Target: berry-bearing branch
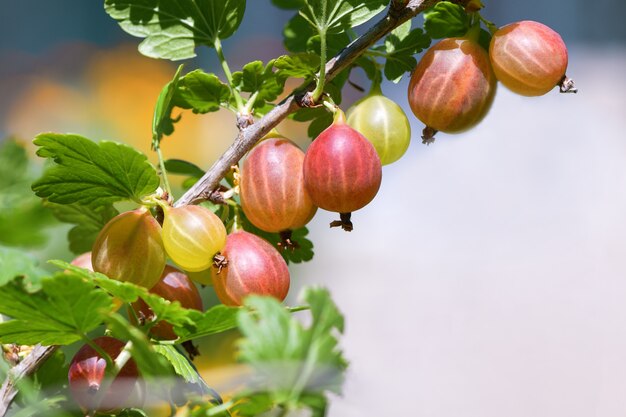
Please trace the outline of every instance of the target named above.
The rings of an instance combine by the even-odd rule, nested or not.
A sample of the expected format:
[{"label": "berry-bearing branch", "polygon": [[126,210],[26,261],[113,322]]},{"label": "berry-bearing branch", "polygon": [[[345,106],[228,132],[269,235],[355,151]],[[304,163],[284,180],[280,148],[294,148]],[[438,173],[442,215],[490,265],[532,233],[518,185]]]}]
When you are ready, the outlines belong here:
[{"label": "berry-bearing branch", "polygon": [[[280,103],[259,120],[248,126],[241,128],[237,137],[230,146],[195,185],[191,188],[176,202],[175,207],[190,204],[208,199],[213,191],[218,187],[219,183],[229,171],[258,141],[298,108],[314,104],[310,92],[316,87],[313,82],[307,89],[308,93],[301,95],[292,94]],[[387,15],[373,26],[362,36],[356,39],[336,56],[328,61],[325,68],[325,83],[329,82],[344,69],[350,65],[371,46],[398,26],[439,2],[441,0],[391,0]]]},{"label": "berry-bearing branch", "polygon": [[[240,123],[241,128],[239,134],[232,144],[195,185],[190,189],[176,202],[175,206],[182,206],[209,198],[221,180],[228,172],[232,165],[236,164],[262,137],[289,115],[301,107],[315,104],[311,93],[316,87],[314,82],[306,89],[308,93],[301,95],[292,94],[259,120],[248,126]],[[436,4],[442,0],[391,0],[387,15],[373,26],[362,36],[356,39],[336,56],[326,63],[324,82],[328,83],[339,73],[350,65],[371,46],[398,26]],[[34,373],[59,346],[46,346],[36,345],[28,357],[9,373],[0,390],[0,416],[4,416],[17,393],[16,386],[17,381]],[[468,3],[462,0],[457,3]]]}]

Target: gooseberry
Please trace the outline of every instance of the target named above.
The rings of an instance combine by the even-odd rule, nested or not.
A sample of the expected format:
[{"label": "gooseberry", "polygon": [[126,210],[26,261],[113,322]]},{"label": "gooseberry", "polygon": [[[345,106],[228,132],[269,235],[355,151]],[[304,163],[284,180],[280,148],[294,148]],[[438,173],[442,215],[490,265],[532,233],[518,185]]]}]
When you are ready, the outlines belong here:
[{"label": "gooseberry", "polygon": [[521,21],[501,27],[493,36],[490,44],[489,53],[494,72],[498,80],[509,89],[518,94],[526,96],[538,96],[546,94],[561,82],[565,76],[568,63],[568,54],[566,46],[560,35],[549,27],[540,23],[532,21]]},{"label": "gooseberry", "polygon": [[92,260],[93,270],[104,274],[113,279],[130,282],[149,289],[157,283],[166,264],[166,256],[161,235],[161,226],[146,208],[142,208],[122,213],[110,220],[100,232],[93,247],[92,254]]},{"label": "gooseberry", "polygon": [[408,118],[400,106],[393,101],[383,95],[378,86],[366,97],[356,102],[348,112],[347,123],[361,134],[373,144],[380,158],[382,166],[397,161],[406,151],[410,143],[411,131]]},{"label": "gooseberry", "polygon": [[214,256],[222,249],[226,240],[226,229],[218,216],[205,207],[194,205],[188,205],[174,208],[168,207],[164,209],[163,238],[165,249],[170,258],[184,270],[195,272],[207,269],[212,265]]},{"label": "gooseberry", "polygon": [[[203,307],[200,295],[196,287],[184,272],[171,266],[167,265],[164,270],[160,280],[157,284],[150,289],[150,293],[158,295],[167,300],[172,301],[178,301],[183,308],[192,309],[201,311]],[[160,321],[150,328],[150,334],[157,338],[165,340],[175,340],[178,336],[174,333],[172,325],[164,321]],[[150,308],[141,298],[131,305],[139,317],[140,316],[149,321],[154,318],[154,314]]]},{"label": "gooseberry", "polygon": [[341,213],[341,220],[331,223],[331,227],[340,226],[348,231],[352,230],[352,225],[350,221],[350,213],[363,207],[369,203],[377,193],[382,179],[382,172],[380,159],[373,145],[360,133],[345,123],[345,115],[341,110],[337,110],[334,122],[315,139],[309,147],[305,155],[303,170],[305,186],[315,205],[329,211]]},{"label": "gooseberry", "polygon": [[[74,355],[69,368],[68,376],[70,392],[75,401],[84,409],[89,410],[110,411],[128,406],[128,400],[137,386],[138,372],[136,364],[132,358],[128,360],[118,373],[112,382],[105,380],[107,367],[106,360],[91,346],[86,344]],[[116,359],[121,352],[125,345],[122,341],[107,336],[97,338],[92,341],[109,355],[112,360]],[[101,388],[106,389],[104,393],[100,392]]]},{"label": "gooseberry", "polygon": [[[71,261],[71,265],[86,269],[89,271],[94,272],[92,262],[92,252],[87,252],[80,255]],[[114,297],[113,300],[113,311],[117,311],[124,303],[120,298]]]},{"label": "gooseberry", "polygon": [[214,288],[219,299],[224,305],[237,306],[242,305],[244,297],[253,294],[271,296],[281,301],[285,300],[290,284],[290,275],[285,261],[277,250],[269,243],[256,235],[243,231],[237,231],[228,235],[225,247],[222,252],[227,261],[226,266],[221,267],[213,266],[212,271],[212,279]]},{"label": "gooseberry", "polygon": [[302,168],[304,159],[304,152],[295,144],[289,140],[281,137],[274,137],[263,140],[252,149],[243,164],[241,173],[240,192],[242,209],[249,220],[258,228],[268,232],[279,232],[302,227],[310,221],[317,209],[304,187]]},{"label": "gooseberry", "polygon": [[446,38],[429,48],[416,67],[411,77],[408,92],[408,101],[415,116],[426,125],[424,140],[427,144],[436,130],[449,133],[461,132],[474,126],[482,120],[490,109],[496,90],[497,83],[493,73],[487,52],[474,40],[467,38]]}]

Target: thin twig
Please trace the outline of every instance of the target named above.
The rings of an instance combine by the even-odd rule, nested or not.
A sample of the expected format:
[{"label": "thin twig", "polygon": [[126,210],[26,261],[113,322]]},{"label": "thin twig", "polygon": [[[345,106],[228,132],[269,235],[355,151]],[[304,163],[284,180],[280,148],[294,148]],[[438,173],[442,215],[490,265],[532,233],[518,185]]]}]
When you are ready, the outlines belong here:
[{"label": "thin twig", "polygon": [[0,391],[0,416],[5,416],[11,404],[17,393],[16,382],[20,379],[30,376],[59,348],[55,345],[51,346],[42,346],[38,344],[32,350],[27,357],[9,371]]},{"label": "thin twig", "polygon": [[[176,207],[201,202],[214,190],[218,187],[219,183],[229,171],[231,166],[237,163],[255,144],[260,139],[289,115],[299,109],[303,98],[292,94],[275,107],[260,120],[241,130],[231,145],[194,186],[187,191],[175,204]],[[337,74],[350,65],[367,49],[396,27],[440,1],[441,0],[409,0],[402,8],[398,7],[399,1],[393,1],[389,13],[372,27],[362,36],[358,38],[336,56],[327,62],[326,69],[326,82],[331,81]],[[316,85],[312,84],[308,89],[309,91]]]}]

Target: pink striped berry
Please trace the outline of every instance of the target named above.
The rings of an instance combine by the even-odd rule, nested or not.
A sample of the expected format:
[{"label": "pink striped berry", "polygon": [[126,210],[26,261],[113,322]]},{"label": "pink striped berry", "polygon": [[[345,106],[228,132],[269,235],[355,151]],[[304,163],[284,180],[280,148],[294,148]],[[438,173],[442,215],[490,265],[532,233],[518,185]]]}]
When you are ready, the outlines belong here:
[{"label": "pink striped berry", "polygon": [[498,80],[509,89],[518,94],[526,96],[537,96],[544,95],[558,85],[565,76],[568,63],[568,54],[566,46],[559,34],[550,28],[540,23],[532,21],[521,21],[504,26],[497,31],[492,38],[489,53],[494,72]]},{"label": "pink striped berry", "polygon": [[241,173],[240,191],[241,203],[244,213],[255,226],[267,232],[279,232],[302,227],[310,221],[317,209],[305,189],[303,179],[303,169],[304,153],[299,147],[289,140],[281,137],[274,137],[262,141],[251,150],[243,165]]},{"label": "pink striped berry", "polygon": [[281,301],[285,300],[290,284],[290,275],[286,263],[278,251],[268,242],[253,234],[243,231],[237,231],[228,235],[225,246],[222,252],[227,261],[226,266],[219,267],[213,266],[211,275],[214,288],[219,299],[223,304],[231,306],[240,306],[246,296],[253,294],[271,296]]},{"label": "pink striped berry", "polygon": [[380,159],[373,145],[364,136],[345,123],[345,116],[341,110],[337,110],[335,121],[315,139],[309,147],[305,155],[303,172],[305,186],[315,205],[327,210],[342,214],[342,222],[332,222],[330,226],[341,226],[348,232],[352,227],[348,220],[350,213],[367,205],[376,195],[380,186],[382,178],[382,169]]},{"label": "pink striped berry", "polygon": [[408,99],[411,108],[416,117],[424,123],[428,129],[450,133],[462,132],[474,126],[484,118],[491,106],[496,90],[496,79],[491,68],[488,55],[480,45],[472,40],[464,38],[450,38],[442,40],[430,48],[424,55],[413,72],[409,86]]}]

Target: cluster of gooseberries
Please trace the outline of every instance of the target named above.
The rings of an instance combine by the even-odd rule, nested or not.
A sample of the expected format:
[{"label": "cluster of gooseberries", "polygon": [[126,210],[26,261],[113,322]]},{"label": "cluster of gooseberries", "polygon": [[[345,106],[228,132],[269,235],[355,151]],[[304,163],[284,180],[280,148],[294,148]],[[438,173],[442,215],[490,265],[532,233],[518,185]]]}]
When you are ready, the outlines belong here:
[{"label": "cluster of gooseberries", "polygon": [[566,77],[568,58],[567,49],[560,35],[550,28],[540,23],[532,21],[520,21],[500,28],[492,35],[488,53],[478,42],[480,28],[476,26],[470,29],[464,37],[443,39],[433,46],[426,52],[413,72],[408,91],[409,104],[413,112],[426,126],[422,137],[425,143],[431,143],[435,132],[456,133],[470,129],[482,120],[489,111],[494,98],[498,81],[513,92],[525,96],[541,96],[559,85],[561,92],[576,92],[572,81]]},{"label": "cluster of gooseberries", "polygon": [[[291,245],[291,230],[305,226],[320,208],[340,214],[340,219],[330,224],[352,231],[351,213],[367,205],[377,194],[382,178],[382,166],[398,160],[407,150],[411,135],[409,121],[400,107],[383,95],[377,82],[371,93],[353,105],[347,116],[334,105],[334,122],[314,140],[305,153],[293,142],[277,134],[269,134],[251,150],[242,165],[238,188],[242,210],[252,224],[265,232],[280,233],[284,244]],[[220,218],[204,206],[172,207],[161,199],[159,206],[163,212],[162,226],[147,207],[119,214],[102,229],[91,252],[78,257],[73,264],[102,273],[113,279],[135,283],[170,301],[178,301],[185,308],[202,310],[202,301],[193,280],[203,284],[212,283],[219,300],[225,305],[240,306],[249,294],[269,295],[284,301],[289,289],[290,277],[286,263],[276,248],[260,237],[242,230],[235,230],[228,234]],[[566,76],[567,50],[559,34],[538,22],[523,21],[502,27],[494,33],[487,53],[478,42],[476,29],[472,28],[465,37],[443,39],[426,52],[412,74],[408,95],[411,111],[426,125],[424,138],[427,143],[437,131],[456,133],[472,128],[485,117],[492,103],[498,80],[514,92],[527,96],[543,95],[559,84],[562,91],[575,91]],[[84,408],[114,409],[127,399],[136,387],[126,385],[137,378],[137,368],[131,358],[103,393],[100,388],[104,380],[107,363],[101,356],[101,350],[116,359],[125,344],[108,336],[93,340],[100,352],[87,344],[74,356],[69,374],[71,390],[77,402]],[[132,304],[136,322],[151,323],[149,334],[156,339],[173,340],[177,338],[170,324],[158,320],[145,302],[139,300]],[[168,257],[177,267],[167,265]]]}]

